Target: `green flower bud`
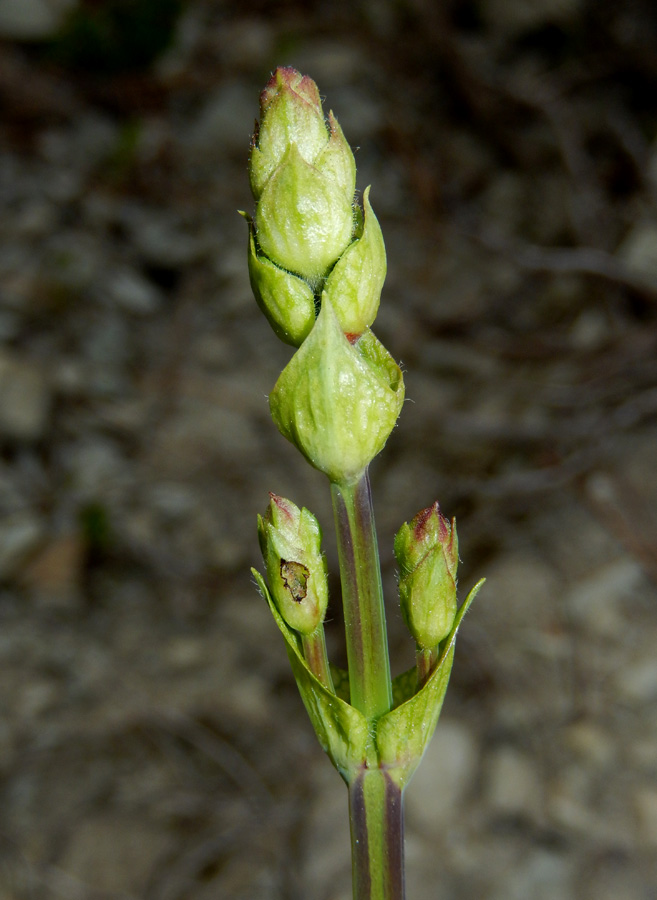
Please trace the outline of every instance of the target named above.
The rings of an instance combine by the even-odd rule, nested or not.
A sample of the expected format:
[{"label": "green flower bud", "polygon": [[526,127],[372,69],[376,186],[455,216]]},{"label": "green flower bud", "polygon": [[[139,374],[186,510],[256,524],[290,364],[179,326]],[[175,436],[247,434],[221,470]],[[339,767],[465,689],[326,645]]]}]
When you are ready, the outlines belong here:
[{"label": "green flower bud", "polygon": [[252,191],[257,202],[255,223],[259,248],[275,265],[307,279],[314,291],[352,240],[354,225],[355,162],[351,151],[337,122],[331,113],[325,122],[318,90],[314,82],[293,69],[283,67],[276,70],[261,96],[261,123],[253,137],[249,168]]},{"label": "green flower bud", "polygon": [[298,347],[308,335],[315,322],[315,304],[312,290],[304,280],[278,267],[265,257],[257,254],[253,232],[251,228],[249,238],[249,252],[248,267],[251,287],[258,304],[270,323],[277,336],[284,342]]},{"label": "green flower bud", "polygon": [[340,256],[350,243],[354,224],[352,201],[341,189],[333,177],[322,172],[304,160],[295,144],[290,144],[280,165],[268,180],[256,208],[255,221],[258,242],[263,253],[279,266],[300,275],[313,283],[324,277],[330,267]]},{"label": "green flower bud", "polygon": [[422,511],[410,523],[405,523],[396,535],[394,549],[400,569],[399,590],[402,615],[418,646],[425,650],[432,650],[450,633],[457,611],[456,587],[458,559],[458,543],[455,520],[451,524],[442,516],[437,502],[430,507]]},{"label": "green flower bud", "polygon": [[397,420],[404,398],[403,374],[388,352],[369,329],[353,345],[344,335],[330,301],[324,296],[320,313],[313,329],[280,376],[270,398],[271,414],[281,433],[301,451],[311,464],[337,483],[353,482],[359,478],[368,464],[382,449]]},{"label": "green flower bud", "polygon": [[258,515],[258,534],[272,597],[281,616],[290,628],[304,635],[312,634],[323,621],[328,603],[328,591],[325,559],[321,551],[321,529],[315,517],[305,508],[300,510],[292,502],[274,494],[270,494],[270,503],[264,517]]},{"label": "green flower bud", "polygon": [[386,274],[386,255],[383,237],[378,221],[370,205],[368,186],[363,195],[364,215],[361,232],[337,261],[326,282],[325,291],[333,306],[343,331],[349,334],[360,334],[374,322],[378,310],[381,292]]},{"label": "green flower bud", "polygon": [[312,164],[327,145],[328,134],[323,115],[319,92],[314,81],[291,67],[278,67],[260,96],[261,121],[253,137],[249,171],[253,196],[258,200],[268,179],[281,162],[290,144],[295,143],[304,159]]}]

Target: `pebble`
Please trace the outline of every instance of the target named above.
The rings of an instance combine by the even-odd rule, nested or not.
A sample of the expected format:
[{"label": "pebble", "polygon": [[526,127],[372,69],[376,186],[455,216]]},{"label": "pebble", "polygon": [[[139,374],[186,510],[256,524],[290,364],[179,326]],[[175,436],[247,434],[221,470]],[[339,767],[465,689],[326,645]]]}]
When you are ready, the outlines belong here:
[{"label": "pebble", "polygon": [[327,896],[334,900],[347,900],[351,895],[350,889],[351,875],[348,853],[350,839],[348,818],[347,791],[336,772],[330,766],[317,769],[314,793],[316,800],[308,817],[304,831],[305,856],[302,877],[306,896],[311,897]]},{"label": "pebble", "polygon": [[239,153],[244,155],[248,147],[253,127],[254,116],[257,112],[257,107],[254,103],[254,93],[245,82],[223,83],[207,100],[203,108],[185,138],[185,142],[189,150],[203,158],[218,159],[225,158],[226,153]]},{"label": "pebble", "polygon": [[46,608],[61,610],[75,610],[79,608],[82,594],[82,579],[85,549],[84,542],[80,535],[73,533],[54,537],[40,550],[25,568],[21,576],[21,583],[26,586],[37,603]]},{"label": "pebble", "polygon": [[646,703],[657,699],[657,658],[654,654],[654,646],[650,646],[647,650],[646,655],[638,658],[619,669],[616,674],[615,681],[621,696],[630,701],[641,703]]},{"label": "pebble", "polygon": [[498,630],[498,623],[504,619],[508,625],[500,639],[517,648],[517,633],[520,628],[534,635],[552,632],[558,612],[553,599],[560,594],[560,585],[554,569],[536,555],[522,551],[512,551],[499,558],[486,571],[487,582],[486,589],[489,597],[495,597],[494,602],[482,604],[477,614],[483,618],[484,626]]},{"label": "pebble", "polygon": [[651,848],[657,848],[657,788],[653,785],[645,785],[634,792],[634,805],[637,819],[638,839],[640,843]]},{"label": "pebble", "polygon": [[40,680],[36,679],[25,684],[20,692],[17,709],[22,720],[27,721],[37,719],[57,706],[61,699],[61,688],[54,681]]},{"label": "pebble", "polygon": [[584,624],[596,634],[605,637],[612,637],[622,634],[625,626],[622,604],[624,600],[637,594],[643,582],[644,576],[642,569],[638,562],[628,556],[623,556],[601,567],[597,567],[591,574],[575,583],[566,594],[566,603],[574,619]]},{"label": "pebble", "polygon": [[529,757],[511,747],[501,747],[493,752],[487,762],[487,768],[485,795],[489,807],[495,814],[521,816],[534,819],[539,816],[542,804],[542,787],[535,767]]},{"label": "pebble", "polygon": [[569,726],[564,735],[564,742],[582,761],[596,768],[605,768],[611,765],[616,757],[616,751],[612,737],[593,722],[582,721]]},{"label": "pebble", "polygon": [[68,847],[61,863],[61,868],[71,877],[94,886],[95,891],[142,896],[147,886],[149,876],[165,850],[169,849],[169,841],[165,831],[156,829],[145,823],[110,815],[99,815],[82,823],[74,830]]},{"label": "pebble", "polygon": [[181,469],[188,472],[190,466],[207,466],[219,458],[223,464],[244,464],[250,459],[255,464],[262,459],[261,438],[253,422],[242,413],[227,409],[223,409],[211,403],[190,403],[163,427],[153,448],[153,455],[163,472],[173,476]]},{"label": "pebble", "polygon": [[46,289],[55,292],[57,296],[73,298],[92,287],[96,282],[101,271],[103,250],[95,237],[80,230],[58,231],[48,242],[41,261],[40,276]]},{"label": "pebble", "polygon": [[466,726],[454,720],[440,719],[435,734],[406,792],[406,811],[409,830],[428,831],[433,834],[440,834],[457,814],[473,789],[478,766],[478,749],[474,738]]},{"label": "pebble", "polygon": [[163,648],[163,654],[174,669],[181,671],[195,669],[202,665],[206,660],[206,645],[204,641],[195,638],[187,637],[178,637],[171,640],[167,646]]},{"label": "pebble", "polygon": [[182,222],[176,216],[140,207],[125,212],[122,218],[125,225],[131,232],[131,238],[144,260],[148,263],[169,268],[182,268],[200,257],[204,247],[197,235],[185,230]]},{"label": "pebble", "polygon": [[642,882],[641,874],[638,867],[627,860],[620,859],[616,854],[609,854],[607,858],[603,858],[585,874],[584,882],[578,900],[639,900],[645,900],[651,894],[651,887]]},{"label": "pebble", "polygon": [[657,277],[657,222],[648,221],[636,224],[627,236],[619,248],[618,253],[620,257],[631,271],[637,275],[653,280]]},{"label": "pebble", "polygon": [[64,462],[70,493],[81,501],[96,501],[108,496],[113,496],[122,491],[130,480],[130,471],[126,468],[125,461],[113,443],[98,437],[88,437],[68,448]]},{"label": "pebble", "polygon": [[42,369],[31,360],[0,349],[0,439],[4,437],[13,440],[28,442],[38,441],[45,436],[49,420],[52,399],[50,393],[48,382]]},{"label": "pebble", "polygon": [[491,900],[554,900],[575,900],[576,895],[571,860],[559,854],[539,849],[528,854],[524,859],[518,860],[517,864],[509,868],[507,875],[489,896]]},{"label": "pebble", "polygon": [[21,511],[0,520],[0,580],[7,580],[15,576],[20,569],[37,549],[44,538],[45,526],[41,518],[29,511]]},{"label": "pebble", "polygon": [[135,270],[126,267],[114,271],[108,280],[106,287],[107,294],[116,304],[128,312],[140,315],[148,315],[156,312],[161,303],[161,293],[153,284]]}]

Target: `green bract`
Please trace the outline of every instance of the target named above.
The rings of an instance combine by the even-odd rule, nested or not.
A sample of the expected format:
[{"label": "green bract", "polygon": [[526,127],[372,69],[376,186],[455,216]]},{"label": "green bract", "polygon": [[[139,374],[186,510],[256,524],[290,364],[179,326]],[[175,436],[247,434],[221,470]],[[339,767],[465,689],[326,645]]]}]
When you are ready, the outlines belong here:
[{"label": "green bract", "polygon": [[321,311],[313,330],[281,374],[269,399],[271,414],[281,433],[301,451],[311,464],[337,483],[352,483],[360,477],[368,464],[382,449],[397,420],[404,398],[403,378],[401,371],[385,348],[368,329],[353,345],[345,337],[328,298],[324,295]]},{"label": "green bract", "polygon": [[[262,577],[253,568],[252,572],[262,594],[268,602],[277,624],[285,639],[290,660],[299,691],[321,744],[346,782],[351,782],[362,771],[364,762],[371,769],[382,764],[399,787],[405,787],[419,764],[435,730],[448,684],[458,629],[464,616],[482,585],[483,579],[475,585],[458,612],[435,667],[425,685],[418,692],[402,690],[399,701],[391,711],[374,722],[370,722],[344,699],[327,690],[312,673],[304,660],[299,638],[289,627],[281,615]],[[395,681],[415,685],[415,671],[410,670]]]},{"label": "green bract", "polygon": [[328,603],[328,591],[325,560],[321,550],[321,530],[316,518],[305,508],[300,510],[290,501],[270,493],[270,503],[264,517],[258,516],[258,534],[272,596],[281,615],[290,627],[301,634],[311,634],[322,624]]},{"label": "green bract", "polygon": [[257,254],[254,237],[251,229],[249,240],[249,252],[248,267],[251,286],[256,300],[278,337],[284,342],[298,347],[307,336],[315,322],[315,306],[313,292],[309,285],[302,279],[278,267],[265,257]]},{"label": "green bract", "polygon": [[381,292],[386,274],[386,257],[384,241],[378,221],[370,205],[368,186],[363,195],[364,216],[361,233],[345,251],[335,265],[325,285],[325,294],[331,301],[343,331],[352,334],[360,334],[374,322],[378,310]]},{"label": "green bract", "polygon": [[455,520],[451,524],[441,515],[437,501],[430,507],[422,511],[410,523],[405,523],[396,535],[394,546],[395,554],[400,567],[399,590],[402,615],[417,644],[421,649],[432,650],[448,635],[452,627],[457,610],[456,577],[458,562],[458,543]]}]

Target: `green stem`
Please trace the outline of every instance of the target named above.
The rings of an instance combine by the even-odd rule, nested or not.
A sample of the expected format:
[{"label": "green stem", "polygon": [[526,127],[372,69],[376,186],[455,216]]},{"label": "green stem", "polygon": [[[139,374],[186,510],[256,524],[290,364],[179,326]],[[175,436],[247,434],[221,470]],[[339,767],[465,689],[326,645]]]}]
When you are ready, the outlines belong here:
[{"label": "green stem", "polygon": [[403,792],[385,770],[362,768],[349,785],[349,800],[351,831],[353,895],[354,900],[404,900],[403,801]]},{"label": "green stem", "polygon": [[337,535],[345,625],[351,704],[368,718],[375,719],[389,711],[392,706],[391,680],[381,576],[368,473],[367,469],[356,484],[331,484],[331,490]]},{"label": "green stem", "polygon": [[335,693],[334,687],[328,661],[325,639],[324,625],[320,625],[311,635],[302,635],[302,644],[305,659],[311,671],[331,692]]}]

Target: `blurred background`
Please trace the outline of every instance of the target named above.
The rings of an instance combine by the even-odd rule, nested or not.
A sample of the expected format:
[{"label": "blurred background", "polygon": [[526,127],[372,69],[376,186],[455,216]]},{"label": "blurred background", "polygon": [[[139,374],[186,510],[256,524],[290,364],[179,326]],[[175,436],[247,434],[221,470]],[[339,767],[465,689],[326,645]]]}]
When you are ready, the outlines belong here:
[{"label": "blurred background", "polygon": [[[246,270],[246,228],[236,210],[252,210],[245,163],[260,91],[277,64],[293,65],[314,78],[356,152],[361,192],[370,182],[390,261],[376,333],[405,368],[409,402],[372,475],[395,674],[412,665],[412,647],[397,609],[391,541],[399,525],[436,499],[459,524],[462,592],[485,574],[489,580],[460,631],[452,683],[437,734],[407,794],[408,900],[655,900],[657,885],[657,9],[651,0],[348,0],[0,0],[0,900],[350,900],[346,791],[315,741],[288,668],[283,642],[249,576],[259,559],[254,522],[272,490],[312,509],[323,524],[331,570],[337,568],[327,485],[281,437],[269,418],[266,396],[291,352],[274,337],[251,297]],[[336,577],[328,636],[332,659],[344,661]]]}]

